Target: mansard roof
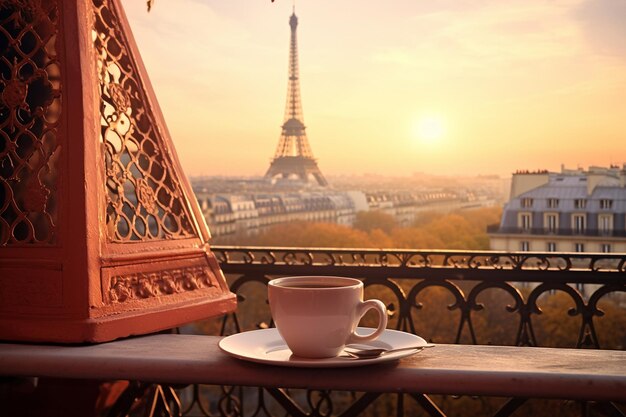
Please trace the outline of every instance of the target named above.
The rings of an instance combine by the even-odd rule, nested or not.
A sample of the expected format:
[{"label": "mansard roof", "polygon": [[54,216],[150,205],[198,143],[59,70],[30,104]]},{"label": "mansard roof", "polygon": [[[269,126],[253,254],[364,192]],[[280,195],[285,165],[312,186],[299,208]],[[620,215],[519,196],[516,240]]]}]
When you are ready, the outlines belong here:
[{"label": "mansard roof", "polygon": [[[553,175],[548,183],[521,194],[515,198],[511,199],[507,205],[507,209],[518,210],[545,211],[572,211],[579,208],[575,207],[574,200],[582,199],[587,200],[585,211],[590,212],[598,212],[603,211],[600,207],[599,200],[612,200],[611,212],[626,213],[626,188],[621,186],[610,178],[606,181],[601,182],[588,194],[587,182],[588,178],[582,175]],[[558,207],[549,207],[541,201],[556,199],[560,201]],[[534,199],[532,207],[522,207],[522,200],[527,198]]]}]

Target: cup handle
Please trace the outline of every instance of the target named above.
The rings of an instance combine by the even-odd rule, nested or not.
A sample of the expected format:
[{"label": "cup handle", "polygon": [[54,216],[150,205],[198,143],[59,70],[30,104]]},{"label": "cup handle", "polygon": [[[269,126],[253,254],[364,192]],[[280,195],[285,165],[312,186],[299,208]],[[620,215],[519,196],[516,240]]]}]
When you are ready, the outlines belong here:
[{"label": "cup handle", "polygon": [[363,342],[373,340],[379,337],[386,328],[387,324],[387,311],[383,302],[376,299],[371,299],[363,302],[357,306],[357,316],[360,320],[367,311],[374,308],[378,313],[379,317],[379,323],[377,329],[371,334],[363,336],[357,335],[354,331],[349,337],[346,343],[347,344]]}]

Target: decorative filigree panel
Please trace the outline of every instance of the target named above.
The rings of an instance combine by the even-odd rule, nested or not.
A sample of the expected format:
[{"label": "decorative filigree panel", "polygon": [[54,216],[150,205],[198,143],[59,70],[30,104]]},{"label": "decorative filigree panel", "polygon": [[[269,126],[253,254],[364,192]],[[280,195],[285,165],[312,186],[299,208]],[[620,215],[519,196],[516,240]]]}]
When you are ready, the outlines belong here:
[{"label": "decorative filigree panel", "polygon": [[104,153],[106,173],[106,218],[109,240],[119,242],[191,237],[195,234],[191,224],[181,187],[177,178],[160,132],[156,129],[155,116],[151,109],[126,37],[121,29],[114,3],[106,0],[92,0],[95,7],[95,21],[93,33],[93,40],[98,57],[98,70],[101,99],[100,113],[101,117],[101,139]]},{"label": "decorative filigree panel", "polygon": [[62,65],[58,54],[59,26],[59,7],[56,1],[46,0],[2,0],[0,6],[0,246],[25,244],[32,245],[45,245],[57,243],[58,198],[57,193],[61,129],[62,93]]},{"label": "decorative filigree panel", "polygon": [[121,303],[132,300],[144,299],[181,293],[198,289],[212,287],[215,277],[212,271],[207,267],[196,266],[152,272],[115,276],[111,278],[108,294],[108,304]]}]

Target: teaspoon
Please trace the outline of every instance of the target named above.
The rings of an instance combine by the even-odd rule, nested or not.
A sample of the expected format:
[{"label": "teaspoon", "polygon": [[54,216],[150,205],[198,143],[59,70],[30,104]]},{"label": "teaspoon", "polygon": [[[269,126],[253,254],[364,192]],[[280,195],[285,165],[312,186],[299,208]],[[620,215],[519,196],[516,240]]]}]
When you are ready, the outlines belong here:
[{"label": "teaspoon", "polygon": [[406,350],[421,350],[425,348],[428,348],[436,346],[433,344],[427,344],[423,345],[411,346],[405,347],[392,349],[380,348],[374,348],[362,349],[346,347],[344,351],[349,355],[356,358],[361,359],[370,359],[378,357],[386,354],[393,353]]}]

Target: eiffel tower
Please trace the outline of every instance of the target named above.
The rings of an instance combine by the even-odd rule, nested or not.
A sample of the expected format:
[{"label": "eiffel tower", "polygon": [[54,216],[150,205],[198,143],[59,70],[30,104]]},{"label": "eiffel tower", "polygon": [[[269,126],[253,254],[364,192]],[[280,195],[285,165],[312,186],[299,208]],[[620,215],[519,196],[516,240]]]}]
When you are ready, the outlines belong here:
[{"label": "eiffel tower", "polygon": [[289,64],[289,76],[285,114],[280,140],[273,159],[265,177],[273,181],[278,176],[284,179],[297,178],[306,183],[312,175],[320,186],[327,186],[328,184],[321,172],[313,155],[307,138],[303,121],[302,108],[300,94],[297,47],[297,30],[298,20],[294,9],[289,21],[291,30]]}]

